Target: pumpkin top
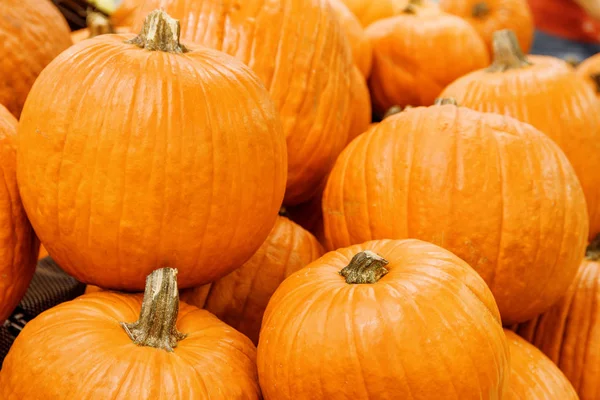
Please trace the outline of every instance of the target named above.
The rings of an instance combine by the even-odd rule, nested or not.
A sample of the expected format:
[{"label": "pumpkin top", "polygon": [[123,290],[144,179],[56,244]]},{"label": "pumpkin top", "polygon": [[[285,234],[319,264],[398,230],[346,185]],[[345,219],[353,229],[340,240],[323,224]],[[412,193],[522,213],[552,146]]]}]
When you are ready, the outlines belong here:
[{"label": "pumpkin top", "polygon": [[493,64],[486,70],[489,72],[501,72],[513,69],[518,69],[528,67],[532,64],[523,53],[520,46],[517,38],[514,32],[508,29],[503,29],[505,30],[496,31],[493,36]]},{"label": "pumpkin top", "polygon": [[158,9],[147,15],[139,35],[130,40],[126,41],[126,43],[134,44],[141,48],[152,51],[160,51],[172,53],[184,53],[188,51],[186,47],[180,43],[180,22],[174,19],[162,10]]},{"label": "pumpkin top", "polygon": [[489,15],[491,10],[487,2],[486,1],[482,1],[477,3],[472,7],[472,16],[475,18],[483,18]]},{"label": "pumpkin top", "polygon": [[111,22],[104,14],[96,12],[90,12],[86,18],[86,24],[89,30],[89,38],[105,34],[114,33],[115,31],[114,27]]}]

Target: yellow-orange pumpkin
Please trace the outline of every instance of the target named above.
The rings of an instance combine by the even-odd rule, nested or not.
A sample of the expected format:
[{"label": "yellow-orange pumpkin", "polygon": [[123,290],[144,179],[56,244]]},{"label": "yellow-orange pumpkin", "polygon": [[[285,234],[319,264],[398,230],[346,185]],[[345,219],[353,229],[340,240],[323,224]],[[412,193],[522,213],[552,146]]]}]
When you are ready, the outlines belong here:
[{"label": "yellow-orange pumpkin", "polygon": [[163,12],[150,13],[141,35],[101,35],[72,46],[45,69],[31,91],[19,125],[18,180],[25,207],[37,233],[52,257],[62,268],[80,281],[112,289],[141,290],[148,272],[165,265],[180,269],[180,287],[192,287],[218,279],[244,263],[258,249],[273,227],[284,194],[286,169],[285,139],[277,112],[264,86],[252,71],[234,58],[212,49],[181,45],[177,39],[178,23]]},{"label": "yellow-orange pumpkin", "polygon": [[491,113],[483,113],[452,105],[410,108],[387,118],[354,140],[339,157],[329,177],[323,199],[326,248],[339,248],[373,239],[392,238],[396,239],[415,238],[428,241],[450,250],[470,264],[485,280],[495,295],[504,323],[525,321],[546,310],[566,292],[575,275],[585,249],[588,220],[583,192],[574,171],[561,149],[537,129],[513,118]]}]

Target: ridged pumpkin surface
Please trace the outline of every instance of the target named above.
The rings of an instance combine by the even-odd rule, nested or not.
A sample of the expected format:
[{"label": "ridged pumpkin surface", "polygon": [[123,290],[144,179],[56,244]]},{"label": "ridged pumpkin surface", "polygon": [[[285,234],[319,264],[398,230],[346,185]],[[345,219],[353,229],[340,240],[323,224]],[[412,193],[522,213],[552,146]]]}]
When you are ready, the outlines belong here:
[{"label": "ridged pumpkin surface", "polygon": [[372,120],[372,111],[370,95],[367,83],[364,78],[360,73],[357,68],[354,69],[352,79],[352,85],[353,89],[351,95],[351,102],[352,108],[351,123],[349,131],[348,142],[352,141],[355,137],[365,132],[368,128]]},{"label": "ridged pumpkin surface", "polygon": [[80,281],[112,289],[137,290],[144,288],[145,275],[165,265],[179,270],[180,287],[192,287],[218,279],[244,263],[263,243],[273,226],[283,197],[286,172],[285,139],[277,113],[264,87],[254,73],[233,57],[211,49],[190,47],[188,52],[177,54],[164,51],[149,51],[124,42],[135,35],[104,35],[75,44],[45,69],[34,86],[24,110],[20,126],[18,179],[26,210],[41,240],[55,261]]},{"label": "ridged pumpkin surface", "polygon": [[576,172],[586,197],[590,222],[590,239],[600,232],[600,160],[600,103],[591,88],[583,78],[577,77],[571,66],[557,58],[542,56],[531,56],[524,58],[515,40],[504,33],[497,38],[498,50],[495,61],[490,68],[477,71],[460,78],[447,87],[442,93],[441,97],[453,97],[462,106],[481,111],[505,114],[531,124],[547,135],[562,148]]},{"label": "ridged pumpkin surface", "polygon": [[346,143],[351,112],[350,97],[352,69],[353,65],[350,46],[332,9],[327,0],[146,0],[137,17],[137,28],[148,12],[161,7],[175,18],[181,20],[182,39],[223,51],[241,60],[253,69],[266,85],[280,114],[287,139],[288,159],[288,174],[285,204],[297,204],[309,199],[322,179],[327,174]]},{"label": "ridged pumpkin surface", "polygon": [[17,120],[4,106],[0,105],[0,238],[0,324],[4,321],[11,313],[24,295],[35,270],[39,243],[28,220],[23,207],[17,185],[16,168],[16,156]]},{"label": "ridged pumpkin surface", "polygon": [[589,82],[592,88],[595,92],[598,98],[600,98],[600,53],[599,53],[585,60],[578,66],[576,71],[579,76],[581,76]]},{"label": "ridged pumpkin surface", "polygon": [[545,313],[524,324],[519,325],[517,332],[523,337],[544,352],[553,362],[557,364],[571,382],[582,400],[595,400],[600,398],[600,327],[600,263],[597,255],[583,261],[578,273],[567,294],[549,310]]},{"label": "ridged pumpkin surface", "polygon": [[526,54],[531,47],[533,41],[534,29],[534,23],[532,13],[526,0],[440,0],[439,5],[442,10],[465,19],[472,25],[484,40],[490,52],[492,51],[493,33],[498,30],[505,29],[511,29],[515,32],[521,47]]},{"label": "ridged pumpkin surface", "polygon": [[12,114],[19,118],[26,98],[34,82],[39,74],[50,61],[71,45],[70,30],[64,18],[50,0],[2,0],[0,11],[0,104],[5,105]]},{"label": "ridged pumpkin surface", "polygon": [[[406,399],[421,400],[438,399],[442,393],[445,399],[501,399],[509,380],[509,354],[498,311],[491,292],[480,277],[463,261],[449,252],[434,245],[416,240],[396,241],[382,239],[328,253],[285,280],[273,295],[265,313],[258,350],[258,367],[260,383],[265,399],[289,400],[318,399]],[[372,283],[348,283],[340,273],[358,253],[364,253],[366,249],[385,259],[388,273]]]},{"label": "ridged pumpkin surface", "polygon": [[415,238],[428,241],[450,250],[470,264],[485,280],[494,294],[504,322],[522,322],[547,309],[563,295],[574,277],[585,248],[588,225],[584,196],[574,171],[562,151],[543,134],[531,126],[512,118],[450,105],[411,108],[387,118],[353,141],[340,156],[329,178],[323,200],[324,222],[328,248],[339,248],[373,239],[392,238]]},{"label": "ridged pumpkin surface", "polygon": [[[424,105],[432,105],[435,99],[445,87],[460,76],[488,65],[489,55],[484,42],[473,27],[459,17],[443,13],[435,8],[415,5],[407,8],[405,12],[393,17],[378,21],[367,28],[366,33],[373,45],[373,64],[369,83],[375,111],[380,115],[395,105],[403,107],[407,105],[417,106]],[[440,64],[441,59],[454,61]]]},{"label": "ridged pumpkin surface", "polygon": [[510,352],[510,382],[509,389],[506,400],[580,400],[572,385],[558,367],[539,350],[535,347],[511,331],[505,330]]},{"label": "ridged pumpkin surface", "polygon": [[264,243],[254,255],[240,268],[213,283],[196,288],[183,291],[181,295],[182,300],[188,303],[207,310],[214,314],[229,325],[248,336],[257,345],[263,315],[270,298],[281,282],[291,274],[306,266],[323,254],[323,249],[314,236],[292,221],[284,217],[278,217],[276,224]]}]

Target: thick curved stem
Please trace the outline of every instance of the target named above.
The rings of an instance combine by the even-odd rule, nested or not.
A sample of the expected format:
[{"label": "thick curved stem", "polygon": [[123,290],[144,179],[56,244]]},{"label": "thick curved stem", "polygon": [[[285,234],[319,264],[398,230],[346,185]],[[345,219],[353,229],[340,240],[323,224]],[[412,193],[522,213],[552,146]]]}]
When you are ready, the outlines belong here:
[{"label": "thick curved stem", "polygon": [[484,1],[477,3],[473,6],[472,11],[472,16],[475,18],[482,18],[488,15],[489,15],[490,11],[491,11],[489,5]]},{"label": "thick curved stem", "polygon": [[600,261],[600,233],[589,245],[586,250],[586,257],[588,260],[595,261]]},{"label": "thick curved stem", "polygon": [[436,98],[434,102],[434,105],[451,105],[458,106],[458,105],[457,101],[453,98]]},{"label": "thick curved stem", "polygon": [[170,352],[177,346],[177,342],[188,336],[177,331],[176,325],[179,308],[179,294],[177,286],[177,269],[163,268],[154,271],[147,277],[145,290],[139,319],[133,323],[120,323],[130,338],[136,345],[152,347]]},{"label": "thick curved stem", "polygon": [[160,51],[172,53],[184,53],[188,51],[180,42],[180,22],[174,19],[162,10],[158,9],[150,13],[146,18],[141,31],[138,36],[130,40],[125,43],[133,44],[141,48],[152,51]]},{"label": "thick curved stem", "polygon": [[376,282],[390,271],[385,267],[388,263],[388,261],[372,251],[366,250],[355,255],[347,266],[340,271],[340,274],[346,279],[346,283],[351,284],[372,284]]},{"label": "thick curved stem", "polygon": [[594,83],[595,83],[596,87],[596,91],[600,94],[600,73],[596,73],[598,74],[594,74],[590,75],[591,78]]},{"label": "thick curved stem", "polygon": [[532,65],[522,51],[515,34],[512,30],[504,29],[493,33],[493,62],[491,66],[487,68],[487,72],[500,72],[527,67]]},{"label": "thick curved stem", "polygon": [[114,33],[114,29],[108,18],[103,14],[95,12],[90,12],[86,18],[86,23],[90,33],[89,38],[95,37],[100,35]]}]

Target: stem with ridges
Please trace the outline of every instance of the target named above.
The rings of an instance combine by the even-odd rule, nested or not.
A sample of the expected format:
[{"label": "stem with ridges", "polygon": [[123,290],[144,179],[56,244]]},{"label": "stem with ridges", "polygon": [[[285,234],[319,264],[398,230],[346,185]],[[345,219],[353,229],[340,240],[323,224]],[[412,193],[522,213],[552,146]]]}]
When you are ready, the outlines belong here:
[{"label": "stem with ridges", "polygon": [[346,279],[346,283],[351,284],[372,284],[376,282],[390,271],[385,267],[389,262],[385,259],[372,251],[366,250],[355,255],[347,266],[338,273]]},{"label": "stem with ridges", "polygon": [[145,20],[140,34],[134,38],[124,43],[133,44],[141,48],[152,51],[160,51],[172,53],[184,53],[188,51],[180,42],[180,22],[173,18],[163,11],[158,9],[149,13]]},{"label": "stem with ridges", "polygon": [[114,29],[108,18],[104,14],[96,12],[91,12],[87,14],[86,21],[87,26],[89,30],[89,38],[95,37],[103,34],[107,34],[114,33]]},{"label": "stem with ridges", "polygon": [[403,11],[403,13],[408,14],[416,14],[419,7],[423,6],[422,0],[409,0],[408,4],[406,6]]},{"label": "stem with ridges", "polygon": [[476,18],[481,18],[487,16],[490,12],[491,11],[489,5],[484,1],[477,3],[473,6],[472,12],[472,16]]},{"label": "stem with ridges", "polygon": [[180,333],[176,328],[179,306],[179,294],[177,286],[177,270],[172,268],[164,268],[153,271],[147,278],[144,295],[139,319],[133,323],[119,322],[130,338],[136,345],[156,348],[172,352],[178,341],[183,340],[187,335]]},{"label": "stem with ridges", "polygon": [[434,102],[434,105],[451,105],[458,106],[458,105],[457,101],[453,98],[436,98]]},{"label": "stem with ridges", "polygon": [[493,62],[491,66],[487,68],[487,72],[500,72],[527,67],[532,65],[522,51],[515,34],[512,30],[506,29],[494,32],[493,37]]},{"label": "stem with ridges", "polygon": [[596,90],[600,95],[600,73],[595,74],[589,75],[592,80],[596,85]]},{"label": "stem with ridges", "polygon": [[586,250],[586,257],[588,260],[595,261],[600,261],[600,234],[599,234],[592,241],[589,245]]}]

